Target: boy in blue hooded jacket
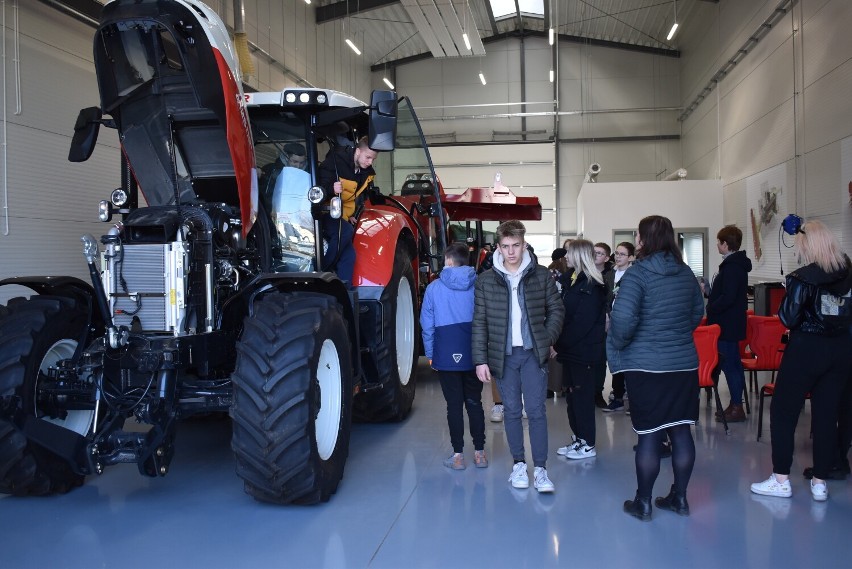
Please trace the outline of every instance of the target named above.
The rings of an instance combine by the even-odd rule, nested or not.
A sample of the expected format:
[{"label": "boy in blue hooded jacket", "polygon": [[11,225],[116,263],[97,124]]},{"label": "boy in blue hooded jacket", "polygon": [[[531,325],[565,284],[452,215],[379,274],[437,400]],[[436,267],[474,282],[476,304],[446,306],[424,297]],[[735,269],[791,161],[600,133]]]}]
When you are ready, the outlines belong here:
[{"label": "boy in blue hooded jacket", "polygon": [[447,418],[454,454],[443,462],[446,467],[456,470],[464,470],[466,466],[463,452],[464,442],[464,425],[463,408],[467,409],[469,424],[474,446],[474,465],[479,468],[486,468],[488,464],[484,449],[485,439],[484,412],[481,399],[483,384],[477,379],[471,353],[471,329],[474,307],[474,286],[476,275],[474,268],[468,265],[469,249],[464,242],[454,242],[445,249],[445,264],[439,279],[428,285],[424,298],[420,318],[425,354],[429,358],[432,368],[439,373],[441,386],[447,405]]}]

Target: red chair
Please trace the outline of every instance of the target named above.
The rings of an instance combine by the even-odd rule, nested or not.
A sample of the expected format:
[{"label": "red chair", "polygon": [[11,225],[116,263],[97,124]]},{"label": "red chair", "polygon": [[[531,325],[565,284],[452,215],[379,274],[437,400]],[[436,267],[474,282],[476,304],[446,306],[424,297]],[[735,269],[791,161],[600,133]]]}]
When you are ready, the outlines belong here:
[{"label": "red chair", "polygon": [[[719,357],[717,345],[721,330],[719,325],[715,324],[707,326],[699,326],[692,332],[699,360],[698,374],[699,378],[699,387],[711,390],[714,396],[717,410],[723,409],[718,390],[718,375],[714,376],[713,372],[718,363]],[[722,420],[726,434],[729,434],[729,429],[723,413]]]},{"label": "red chair", "polygon": [[782,338],[787,329],[777,316],[766,317],[762,316],[748,316],[748,331],[750,351],[754,354],[754,358],[742,359],[743,369],[749,373],[749,389],[754,392],[758,392],[757,377],[757,371],[772,371],[772,377],[771,381],[775,381],[775,374],[779,368],[784,346]]},{"label": "red chair", "polygon": [[[749,347],[749,343],[751,336],[751,328],[749,327],[747,322],[746,338],[740,341],[739,344],[740,357],[744,360],[754,358],[754,354]],[[748,309],[746,312],[747,318],[754,315],[754,310]]]}]

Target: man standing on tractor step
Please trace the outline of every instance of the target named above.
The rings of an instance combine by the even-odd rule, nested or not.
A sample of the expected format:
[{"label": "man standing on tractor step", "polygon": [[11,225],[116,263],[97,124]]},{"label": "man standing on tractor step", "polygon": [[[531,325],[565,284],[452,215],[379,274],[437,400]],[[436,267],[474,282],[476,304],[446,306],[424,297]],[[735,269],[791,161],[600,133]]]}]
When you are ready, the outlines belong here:
[{"label": "man standing on tractor step", "polygon": [[526,409],[534,467],[534,487],[540,492],[554,492],[554,486],[547,476],[546,466],[548,443],[546,411],[547,365],[551,347],[560,335],[564,316],[564,307],[551,274],[526,247],[524,224],[513,219],[500,225],[494,233],[499,246],[493,255],[493,268],[482,272],[476,280],[474,315],[472,330],[472,354],[478,379],[485,383],[495,379],[503,401],[506,438],[514,463],[509,480],[514,488],[529,488],[529,482],[525,455],[522,413]]},{"label": "man standing on tractor step", "polygon": [[378,153],[368,147],[367,137],[362,137],[354,148],[349,146],[332,148],[319,168],[318,179],[320,186],[324,189],[327,200],[338,194],[342,200],[342,217],[337,220],[326,214],[322,220],[323,234],[328,246],[323,257],[323,267],[327,270],[336,270],[339,277],[349,286],[354,286],[353,279],[355,259],[355,251],[353,246],[354,228],[357,223],[357,210],[366,196],[364,192],[371,184],[376,175],[372,165]]}]

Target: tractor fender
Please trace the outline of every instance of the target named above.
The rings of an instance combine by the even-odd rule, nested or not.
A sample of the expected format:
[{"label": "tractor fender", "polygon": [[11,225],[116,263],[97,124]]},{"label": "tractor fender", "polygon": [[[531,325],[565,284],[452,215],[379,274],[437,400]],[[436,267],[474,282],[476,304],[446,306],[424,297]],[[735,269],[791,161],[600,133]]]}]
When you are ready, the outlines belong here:
[{"label": "tractor fender", "polygon": [[98,336],[104,334],[105,324],[104,316],[100,311],[98,304],[95,298],[95,291],[91,284],[75,277],[65,276],[27,276],[25,277],[13,277],[0,280],[0,286],[15,285],[26,287],[40,295],[46,295],[59,296],[73,299],[82,306],[88,309],[90,317],[89,328],[93,328],[93,336]]},{"label": "tractor fender", "polygon": [[241,288],[238,294],[229,298],[222,308],[216,329],[240,329],[244,318],[254,312],[255,305],[267,292],[308,292],[324,294],[334,298],[342,307],[344,317],[352,332],[351,338],[352,362],[355,367],[356,377],[360,376],[360,365],[359,328],[357,315],[353,309],[354,301],[345,285],[334,272],[293,272],[291,273],[263,273]]},{"label": "tractor fender", "polygon": [[399,211],[371,208],[363,211],[355,231],[353,242],[356,254],[353,282],[359,287],[385,287],[389,282],[392,275],[397,242],[404,241],[415,263],[414,269],[415,279],[419,273],[416,263],[418,258],[413,231],[406,216]]}]

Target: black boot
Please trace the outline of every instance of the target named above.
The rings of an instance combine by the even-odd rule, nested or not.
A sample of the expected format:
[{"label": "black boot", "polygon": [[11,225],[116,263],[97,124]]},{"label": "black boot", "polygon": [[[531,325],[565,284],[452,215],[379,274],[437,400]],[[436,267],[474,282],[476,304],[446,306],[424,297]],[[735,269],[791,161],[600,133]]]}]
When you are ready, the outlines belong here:
[{"label": "black boot", "polygon": [[669,495],[665,497],[659,497],[655,499],[655,504],[658,508],[672,511],[680,515],[685,516],[689,516],[689,505],[687,501],[685,493],[682,494],[677,492],[674,485],[672,485]]},{"label": "black boot", "polygon": [[652,510],[651,501],[650,497],[644,498],[641,497],[637,494],[634,500],[625,501],[623,508],[624,512],[637,518],[643,521],[650,521]]}]

